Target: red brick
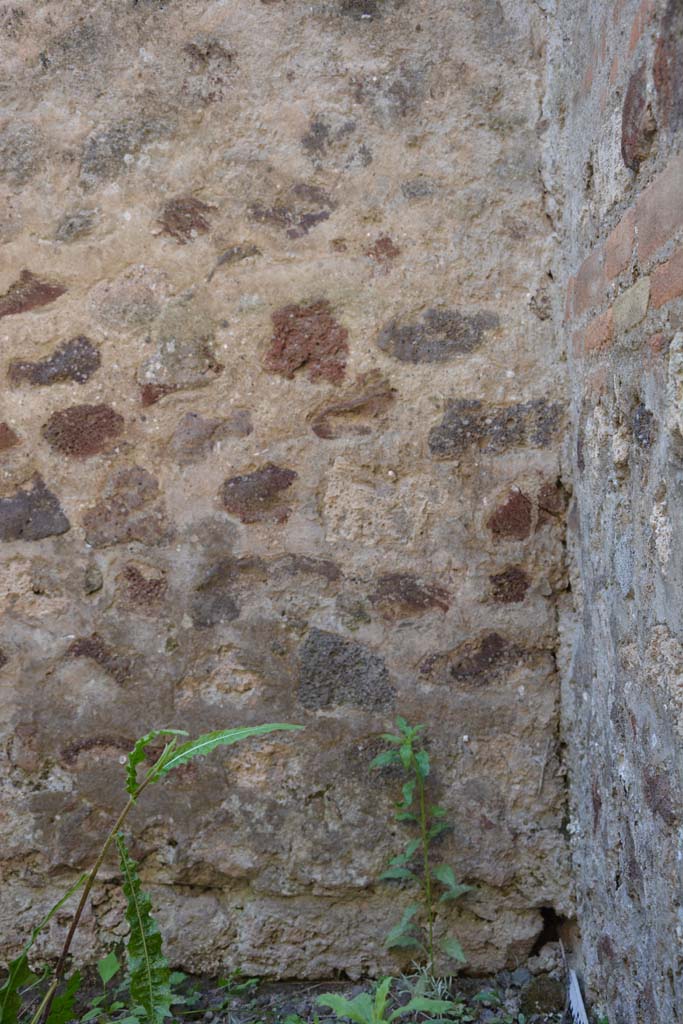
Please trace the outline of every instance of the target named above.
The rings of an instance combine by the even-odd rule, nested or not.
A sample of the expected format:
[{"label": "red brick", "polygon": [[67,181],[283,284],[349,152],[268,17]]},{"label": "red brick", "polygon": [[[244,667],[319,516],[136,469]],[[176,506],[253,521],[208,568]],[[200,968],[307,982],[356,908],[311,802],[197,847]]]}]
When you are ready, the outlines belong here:
[{"label": "red brick", "polygon": [[635,236],[635,209],[629,209],[607,238],[605,245],[605,273],[608,281],[611,281],[629,266],[634,246]]},{"label": "red brick", "polygon": [[676,298],[683,296],[683,248],[679,248],[670,259],[655,269],[651,277],[651,302],[653,307],[658,308]]},{"label": "red brick", "polygon": [[638,231],[638,254],[641,261],[647,260],[659,250],[683,225],[683,155],[672,159],[664,171],[656,177],[640,197],[636,209],[636,220]]},{"label": "red brick", "polygon": [[604,271],[602,248],[598,248],[585,259],[577,274],[574,289],[574,316],[579,317],[592,307],[601,303],[604,297],[607,282]]},{"label": "red brick", "polygon": [[595,317],[588,325],[585,330],[583,337],[583,352],[587,355],[596,352],[601,352],[609,347],[613,339],[613,313],[611,308],[605,312]]}]

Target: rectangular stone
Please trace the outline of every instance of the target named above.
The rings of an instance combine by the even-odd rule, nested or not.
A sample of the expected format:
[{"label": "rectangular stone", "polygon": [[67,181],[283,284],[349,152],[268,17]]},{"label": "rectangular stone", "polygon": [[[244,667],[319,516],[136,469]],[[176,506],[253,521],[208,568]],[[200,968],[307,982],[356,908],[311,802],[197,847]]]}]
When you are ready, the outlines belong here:
[{"label": "rectangular stone", "polygon": [[588,325],[583,334],[583,351],[586,355],[603,351],[610,346],[614,335],[613,312],[611,307],[607,311],[595,317]]},{"label": "rectangular stone", "polygon": [[675,252],[671,259],[656,268],[652,275],[651,301],[654,308],[659,308],[674,299],[683,296],[683,246]]},{"label": "rectangular stone", "polygon": [[600,247],[595,250],[585,259],[576,276],[574,287],[574,314],[577,318],[582,315],[592,307],[601,304],[604,297],[606,286],[602,248]]},{"label": "rectangular stone", "polygon": [[647,314],[650,297],[650,281],[649,277],[643,277],[615,300],[613,307],[613,318],[615,334],[619,335],[631,329],[641,322]]},{"label": "rectangular stone", "polygon": [[636,206],[636,219],[638,235],[638,254],[641,261],[649,259],[683,226],[683,155],[673,158],[664,171],[658,175],[641,196]]},{"label": "rectangular stone", "polygon": [[635,242],[635,209],[629,209],[609,235],[605,244],[605,270],[606,278],[610,281],[617,277],[620,273],[627,269],[630,264]]}]

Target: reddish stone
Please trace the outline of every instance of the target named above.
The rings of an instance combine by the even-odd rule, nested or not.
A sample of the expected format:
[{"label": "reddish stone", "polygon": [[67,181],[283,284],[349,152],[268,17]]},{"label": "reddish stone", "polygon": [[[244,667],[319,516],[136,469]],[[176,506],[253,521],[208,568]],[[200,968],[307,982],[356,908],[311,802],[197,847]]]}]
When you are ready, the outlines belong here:
[{"label": "reddish stone", "polygon": [[529,576],[520,566],[513,566],[500,573],[489,576],[491,587],[491,596],[494,603],[502,604],[519,603],[524,601],[530,584]]},{"label": "reddish stone", "polygon": [[392,573],[380,577],[377,581],[375,591],[370,596],[371,602],[378,607],[384,618],[393,619],[425,613],[433,609],[437,609],[444,612],[450,608],[450,594],[443,588],[433,584],[426,584],[412,574]]},{"label": "reddish stone", "polygon": [[145,567],[145,571],[133,563],[127,563],[119,576],[124,585],[129,600],[134,604],[146,607],[160,603],[166,594],[168,583],[163,573],[159,573],[151,567]]},{"label": "reddish stone", "polygon": [[653,271],[651,278],[651,287],[650,298],[653,308],[659,308],[672,300],[683,296],[683,247],[677,250],[671,258]]},{"label": "reddish stone", "polygon": [[281,492],[288,489],[297,478],[297,473],[270,463],[264,467],[249,474],[234,477],[226,480],[221,489],[221,497],[223,505],[227,511],[239,517],[243,523],[253,523],[272,520],[283,523],[292,511],[280,502]]},{"label": "reddish stone", "polygon": [[520,661],[524,652],[514,643],[495,632],[491,632],[478,639],[466,641],[453,650],[442,654],[431,655],[424,660],[420,668],[421,674],[427,676],[434,682],[447,684],[470,685],[487,685],[507,676],[512,668]]},{"label": "reddish stone", "polygon": [[131,676],[132,664],[130,659],[116,654],[102,639],[96,632],[90,636],[77,638],[70,645],[66,652],[68,657],[77,658],[87,658],[92,660],[103,668],[119,683],[123,683]]},{"label": "reddish stone", "polygon": [[380,235],[365,251],[366,255],[385,268],[390,263],[400,255],[401,250],[388,235]]},{"label": "reddish stone", "polygon": [[613,321],[613,312],[611,308],[594,318],[588,325],[582,335],[582,352],[586,355],[603,351],[610,346],[614,336]]},{"label": "reddish stone", "polygon": [[122,433],[124,422],[123,417],[109,406],[102,405],[77,405],[55,412],[42,427],[41,433],[51,447],[62,454],[77,458],[86,458],[106,450],[113,439]]},{"label": "reddish stone", "polygon": [[638,232],[638,253],[641,263],[653,256],[683,225],[683,155],[679,155],[671,160],[665,170],[657,176],[639,198],[636,209],[636,217]]},{"label": "reddish stone", "polygon": [[624,162],[629,169],[637,172],[642,162],[649,155],[656,131],[656,122],[649,102],[647,88],[647,69],[644,62],[632,74],[628,84],[622,112],[622,134],[621,151]]},{"label": "reddish stone", "polygon": [[343,379],[348,351],[348,332],[332,315],[330,303],[326,300],[321,300],[308,306],[292,305],[280,308],[272,314],[274,333],[269,351],[264,360],[265,368],[291,379],[299,368],[306,366],[311,380],[324,379],[337,384]]},{"label": "reddish stone", "polygon": [[486,524],[496,538],[507,540],[523,540],[529,537],[532,528],[533,508],[531,500],[522,492],[516,489],[510,493],[505,501],[493,512]]},{"label": "reddish stone", "polygon": [[13,429],[5,422],[0,422],[0,452],[6,451],[20,443],[20,439]]},{"label": "reddish stone", "polygon": [[173,236],[181,245],[191,241],[198,235],[207,233],[210,228],[210,224],[205,215],[216,208],[191,196],[182,196],[171,199],[165,204],[159,221],[162,227],[163,232]]},{"label": "reddish stone", "polygon": [[609,235],[605,244],[605,272],[608,280],[610,281],[617,277],[620,273],[627,269],[630,263],[635,243],[635,209],[629,209]]},{"label": "reddish stone", "polygon": [[172,385],[150,384],[141,385],[140,391],[141,403],[144,408],[154,404],[166,395],[174,392],[178,390],[177,386]]},{"label": "reddish stone", "polygon": [[13,283],[5,294],[0,297],[0,318],[7,316],[20,314],[51,303],[66,292],[66,287],[56,283],[43,280],[38,277],[28,270],[24,269],[21,273],[19,279]]},{"label": "reddish stone", "polygon": [[168,520],[163,502],[157,501],[159,490],[156,479],[146,470],[139,466],[133,466],[117,472],[107,484],[102,500],[85,512],[83,519],[87,543],[94,547],[104,547],[119,543],[138,542],[147,546],[166,544],[174,535],[173,526]]}]

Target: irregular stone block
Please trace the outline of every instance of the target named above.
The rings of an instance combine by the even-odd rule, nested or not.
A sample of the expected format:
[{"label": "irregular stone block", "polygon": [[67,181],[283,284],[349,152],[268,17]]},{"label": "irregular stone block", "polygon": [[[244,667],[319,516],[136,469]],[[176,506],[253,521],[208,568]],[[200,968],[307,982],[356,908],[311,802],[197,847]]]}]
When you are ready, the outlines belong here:
[{"label": "irregular stone block", "polygon": [[180,301],[165,308],[153,332],[156,348],[154,355],[143,363],[138,372],[137,379],[143,387],[160,389],[160,395],[176,390],[208,386],[224,368],[216,359],[213,349],[214,330],[213,323],[206,313],[193,302]]},{"label": "irregular stone block", "polygon": [[123,568],[118,577],[126,599],[132,604],[144,611],[154,610],[161,603],[165,596],[168,588],[168,583],[165,573],[153,566],[145,564],[128,562]]},{"label": "irregular stone block", "polygon": [[419,671],[433,682],[442,684],[455,683],[465,686],[470,685],[479,686],[488,685],[501,680],[523,659],[524,652],[518,645],[497,633],[491,632],[478,639],[467,641],[461,644],[453,650],[445,653],[432,655],[423,661]]},{"label": "irregular stone block", "polygon": [[23,269],[20,276],[0,298],[0,318],[8,316],[21,314],[52,303],[67,291],[66,287],[55,282],[46,281],[35,275],[31,271]]},{"label": "irregular stone block", "polygon": [[318,437],[329,440],[347,436],[365,436],[371,433],[374,422],[388,409],[395,397],[395,390],[379,373],[360,374],[355,385],[343,393],[337,402],[325,402],[308,415],[312,430]]},{"label": "irregular stone block", "polygon": [[127,118],[114,123],[103,129],[99,128],[92,132],[83,146],[80,165],[80,182],[86,188],[93,188],[101,182],[112,180],[128,168],[128,158],[138,152],[145,144],[158,140],[170,131],[170,123],[164,120]]},{"label": "irregular stone block", "polygon": [[138,542],[144,545],[158,546],[166,543],[173,538],[175,531],[168,519],[163,502],[157,501],[159,490],[156,479],[146,470],[137,465],[117,472],[106,486],[103,499],[85,513],[83,519],[87,543],[94,547],[104,547],[120,543]]},{"label": "irregular stone block", "polygon": [[97,223],[97,211],[92,209],[80,209],[64,214],[60,220],[55,231],[55,241],[67,243],[73,241],[89,233]]},{"label": "irregular stone block", "polygon": [[87,458],[107,450],[113,440],[122,434],[124,423],[123,417],[109,406],[103,404],[97,405],[82,404],[73,406],[53,413],[41,430],[42,435],[53,449],[68,457]]},{"label": "irregular stone block", "polygon": [[169,284],[166,276],[162,271],[140,264],[129,268],[113,280],[100,282],[89,292],[88,305],[91,313],[97,322],[109,328],[126,330],[145,327],[153,322],[160,313],[169,293]]},{"label": "irregular stone block", "polygon": [[67,648],[66,656],[73,658],[88,658],[96,663],[115,679],[117,683],[122,684],[132,677],[133,671],[133,663],[130,658],[116,653],[102,638],[99,634],[93,632],[92,636],[76,638]]},{"label": "irregular stone block", "polygon": [[379,710],[393,705],[395,695],[385,663],[379,655],[364,645],[330,632],[315,628],[310,630],[299,650],[300,671],[299,675],[298,700],[306,708],[316,710],[332,706],[351,704],[370,709]]},{"label": "irregular stone block", "polygon": [[450,608],[450,595],[445,589],[433,584],[426,584],[416,576],[406,573],[392,573],[378,577],[374,592],[370,594],[370,600],[385,618],[390,619],[404,618],[425,613],[435,609],[445,612]]},{"label": "irregular stone block", "polygon": [[637,172],[641,164],[649,155],[656,132],[656,122],[649,101],[647,89],[647,68],[643,62],[632,74],[627,87],[622,114],[622,139],[621,148],[623,161],[629,169]]},{"label": "irregular stone block", "polygon": [[650,281],[649,277],[644,277],[616,298],[613,307],[613,320],[615,333],[619,335],[635,327],[645,318],[648,309],[650,294]]},{"label": "irregular stone block", "polygon": [[187,413],[179,422],[169,442],[169,450],[180,464],[195,462],[205,457],[223,440],[233,438],[242,438],[248,436],[253,429],[250,413],[246,410],[234,410],[226,419],[207,420],[197,413]]},{"label": "irregular stone block", "polygon": [[254,245],[245,244],[243,245],[236,245],[231,247],[222,253],[208,276],[207,281],[211,281],[217,270],[223,266],[230,266],[240,262],[245,259],[261,255],[261,250]]},{"label": "irregular stone block", "polygon": [[239,617],[240,611],[234,591],[240,570],[239,560],[224,559],[210,569],[205,577],[196,588],[192,604],[191,616],[195,627],[202,628],[212,627],[220,623],[233,621]]},{"label": "irregular stone block", "polygon": [[58,499],[46,486],[42,478],[37,473],[33,478],[30,490],[19,488],[14,495],[0,499],[0,540],[5,541],[25,540],[33,541],[63,534],[70,529],[70,523],[62,509]]},{"label": "irregular stone block", "polygon": [[672,133],[678,130],[683,123],[683,12],[679,0],[668,0],[656,45],[654,61],[654,78],[657,95],[659,112],[663,126]]},{"label": "irregular stone block", "polygon": [[519,490],[513,490],[502,504],[497,507],[487,522],[487,526],[496,538],[508,540],[523,540],[529,537],[532,529],[533,517],[533,505],[531,499]]},{"label": "irregular stone block", "polygon": [[23,383],[34,385],[48,385],[59,382],[70,381],[81,384],[86,382],[100,366],[101,360],[99,349],[85,336],[79,336],[59,346],[48,358],[35,362],[15,360],[9,363],[8,377],[11,384],[16,385]]},{"label": "irregular stone block", "polygon": [[549,446],[557,434],[562,415],[562,406],[558,403],[550,403],[542,399],[502,406],[485,406],[481,401],[460,399],[449,404],[440,424],[430,430],[428,441],[430,453],[439,458],[458,457],[473,447],[487,453],[500,453],[514,447],[544,448]]},{"label": "irregular stone block", "polygon": [[13,429],[5,422],[0,422],[0,453],[8,450],[16,446],[20,443],[19,437]]},{"label": "irregular stone block", "polygon": [[163,232],[172,236],[182,245],[192,241],[197,235],[206,234],[210,229],[210,223],[206,216],[216,207],[190,196],[179,196],[166,202],[159,220]]},{"label": "irregular stone block", "polygon": [[337,384],[343,379],[348,351],[348,330],[333,317],[330,303],[325,299],[307,306],[293,305],[280,308],[272,314],[274,333],[269,351],[264,360],[265,368],[292,379],[296,370],[306,366],[311,380],[323,379]]},{"label": "irregular stone block", "polygon": [[227,479],[222,486],[220,494],[223,506],[230,513],[238,516],[244,524],[265,521],[285,522],[292,510],[281,502],[281,493],[289,488],[297,478],[297,472],[269,463],[267,465],[251,473]]},{"label": "irregular stone block", "polygon": [[513,566],[500,573],[494,574],[489,577],[491,585],[491,597],[494,602],[500,604],[520,603],[524,601],[530,584],[529,576],[521,567]]},{"label": "irregular stone block", "polygon": [[255,222],[282,228],[288,237],[294,239],[302,238],[309,233],[312,228],[329,219],[336,205],[327,193],[318,186],[299,183],[291,187],[284,197],[285,201],[278,199],[271,205],[261,202],[254,202],[249,207],[249,214]]},{"label": "irregular stone block", "polygon": [[457,310],[429,308],[418,321],[408,321],[392,320],[380,333],[377,343],[379,348],[403,362],[418,363],[443,362],[459,354],[466,354],[475,350],[483,343],[487,332],[500,326],[497,314],[486,312],[479,312],[472,315],[466,315]]}]

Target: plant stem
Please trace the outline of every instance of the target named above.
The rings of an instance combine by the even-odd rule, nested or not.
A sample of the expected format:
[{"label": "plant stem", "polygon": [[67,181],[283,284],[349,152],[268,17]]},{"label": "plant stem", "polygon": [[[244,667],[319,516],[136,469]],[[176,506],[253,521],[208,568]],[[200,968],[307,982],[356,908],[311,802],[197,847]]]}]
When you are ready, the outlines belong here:
[{"label": "plant stem", "polygon": [[430,973],[433,973],[434,952],[433,947],[433,912],[431,882],[431,874],[429,860],[429,840],[424,781],[418,764],[413,757],[414,765],[414,770],[418,786],[419,811],[420,817],[420,833],[423,856],[424,902],[427,913],[428,921],[428,966]]},{"label": "plant stem", "polygon": [[73,938],[97,875],[103,863],[107,853],[118,832],[135,804],[137,799],[152,779],[153,768],[139,788],[135,798],[131,797],[121,812],[105,841],[85,884],[80,900],[74,915],[57,964],[53,981],[40,1007],[31,1024],[36,1024],[40,1021],[46,1021],[59,983],[65,972],[67,958]]}]

